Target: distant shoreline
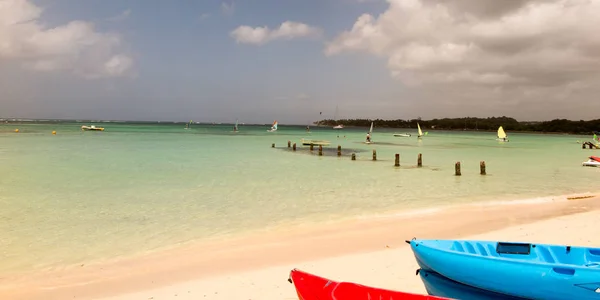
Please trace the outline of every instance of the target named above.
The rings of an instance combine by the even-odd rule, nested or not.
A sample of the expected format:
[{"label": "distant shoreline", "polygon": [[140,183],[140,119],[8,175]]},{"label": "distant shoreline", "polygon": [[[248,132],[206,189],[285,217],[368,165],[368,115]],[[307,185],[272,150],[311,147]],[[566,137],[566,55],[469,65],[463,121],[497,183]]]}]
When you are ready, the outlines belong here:
[{"label": "distant shoreline", "polygon": [[[588,135],[595,134],[600,135],[600,119],[585,121],[574,121],[563,119],[557,119],[549,121],[540,121],[520,122],[512,118],[504,117],[492,118],[463,118],[422,120],[418,119],[408,120],[357,119],[347,120],[325,120],[317,121],[310,125],[306,124],[292,124],[280,123],[281,126],[291,126],[304,127],[308,126],[322,128],[332,127],[338,125],[343,125],[347,128],[368,128],[373,121],[376,128],[401,129],[415,129],[419,123],[423,131],[438,131],[495,132],[501,125],[506,132],[520,133],[543,134]],[[111,124],[166,125],[176,125],[187,124],[189,121],[137,121],[115,120],[81,120],[59,119],[37,119],[15,118],[0,118],[0,125],[21,124],[91,124],[96,123]],[[221,122],[192,122],[192,124],[205,126],[232,125],[235,123]],[[272,123],[259,124],[241,123],[240,126],[270,126]]]}]

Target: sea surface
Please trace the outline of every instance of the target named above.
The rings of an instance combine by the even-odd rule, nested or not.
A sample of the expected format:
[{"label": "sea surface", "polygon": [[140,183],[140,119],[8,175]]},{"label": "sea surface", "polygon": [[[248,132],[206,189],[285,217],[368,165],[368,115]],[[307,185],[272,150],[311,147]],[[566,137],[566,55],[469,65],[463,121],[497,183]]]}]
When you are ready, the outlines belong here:
[{"label": "sea surface", "polygon": [[[597,151],[583,150],[577,142],[590,140],[592,136],[508,133],[510,143],[497,143],[495,132],[432,131],[419,140],[414,129],[374,129],[371,146],[364,143],[367,128],[348,128],[337,131],[329,127],[311,127],[311,133],[305,132],[305,127],[280,125],[276,133],[267,132],[268,126],[240,126],[240,132],[232,133],[232,125],[194,125],[188,130],[181,124],[96,123],[106,128],[103,132],[81,131],[78,123],[48,124],[0,124],[0,274],[44,270],[155,251],[178,244],[231,236],[297,224],[325,222],[350,218],[372,218],[443,206],[517,200],[596,191],[600,169],[584,167],[580,164]],[[329,140],[331,144],[320,157],[316,146],[312,153],[300,143],[302,138]],[[454,176],[454,165],[459,160],[462,166],[462,177]],[[487,176],[479,175],[479,161],[486,161]],[[418,153],[423,154],[423,168],[416,168]],[[297,144],[297,152],[287,148],[287,140]],[[394,168],[394,156],[400,154],[400,168]],[[411,133],[412,137],[393,137],[393,133]],[[336,156],[337,145],[342,146],[342,157]],[[377,161],[372,160],[372,149],[377,150]],[[357,161],[350,160],[350,153],[356,153]]]}]

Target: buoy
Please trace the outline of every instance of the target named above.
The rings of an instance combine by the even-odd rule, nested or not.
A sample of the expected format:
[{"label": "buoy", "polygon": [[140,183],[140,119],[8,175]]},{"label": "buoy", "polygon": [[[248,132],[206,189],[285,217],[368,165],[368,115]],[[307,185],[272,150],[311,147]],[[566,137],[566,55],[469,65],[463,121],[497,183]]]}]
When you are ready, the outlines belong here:
[{"label": "buoy", "polygon": [[19,131],[19,129],[15,129],[15,132],[18,133]]},{"label": "buoy", "polygon": [[52,134],[55,135],[56,135],[56,131],[52,131]]}]

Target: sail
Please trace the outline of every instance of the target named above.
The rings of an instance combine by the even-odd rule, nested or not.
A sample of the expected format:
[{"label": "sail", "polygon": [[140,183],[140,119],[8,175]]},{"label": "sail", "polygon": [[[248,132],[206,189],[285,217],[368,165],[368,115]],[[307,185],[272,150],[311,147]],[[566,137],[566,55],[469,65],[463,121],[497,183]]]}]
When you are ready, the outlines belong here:
[{"label": "sail", "polygon": [[423,133],[420,127],[419,123],[417,123],[418,131],[418,136],[423,136]]},{"label": "sail", "polygon": [[238,128],[238,121],[236,118],[236,124],[235,122],[234,130],[236,130],[237,132]]},{"label": "sail", "polygon": [[278,126],[278,122],[276,121],[275,120],[272,126],[272,129],[275,130],[277,130]]},{"label": "sail", "polygon": [[369,132],[371,134],[373,131],[373,123],[372,121]]},{"label": "sail", "polygon": [[507,137],[507,136],[501,125],[498,129],[498,130],[497,134],[499,139],[503,139]]}]

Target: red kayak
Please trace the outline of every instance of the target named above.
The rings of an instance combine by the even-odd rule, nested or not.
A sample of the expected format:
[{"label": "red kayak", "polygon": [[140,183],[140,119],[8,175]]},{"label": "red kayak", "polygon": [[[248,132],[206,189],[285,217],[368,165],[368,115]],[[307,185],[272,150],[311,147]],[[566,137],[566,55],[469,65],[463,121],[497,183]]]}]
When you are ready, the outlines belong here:
[{"label": "red kayak", "polygon": [[344,282],[337,282],[295,269],[291,271],[288,281],[294,284],[299,300],[366,300],[370,299],[385,300],[402,300],[449,299],[426,295],[413,294],[382,289],[365,286],[359,284]]},{"label": "red kayak", "polygon": [[600,162],[600,157],[594,156],[592,156],[588,157],[592,160],[599,162]]}]

